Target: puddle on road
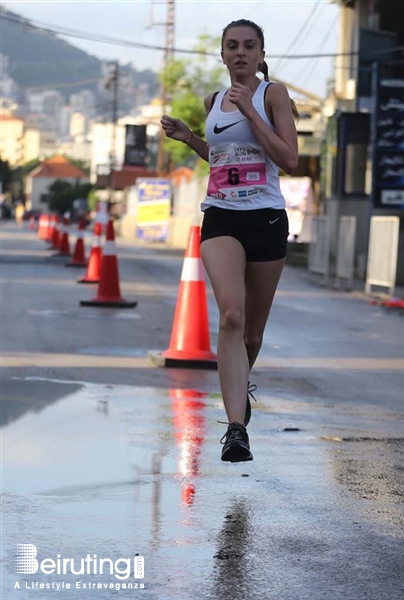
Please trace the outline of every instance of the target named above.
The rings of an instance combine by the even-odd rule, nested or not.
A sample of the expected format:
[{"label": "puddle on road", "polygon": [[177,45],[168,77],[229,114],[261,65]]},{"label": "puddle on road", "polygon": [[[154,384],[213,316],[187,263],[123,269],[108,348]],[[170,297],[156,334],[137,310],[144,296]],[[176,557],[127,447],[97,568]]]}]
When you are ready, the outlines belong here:
[{"label": "puddle on road", "polygon": [[[254,410],[250,433],[255,459],[253,463],[221,464],[219,440],[224,426],[215,421],[224,419],[216,394],[208,394],[201,390],[103,385],[54,381],[32,378],[14,382],[17,389],[11,390],[7,422],[3,427],[3,502],[6,567],[5,584],[9,589],[15,579],[10,562],[15,543],[34,543],[42,556],[84,556],[88,553],[113,557],[141,555],[145,557],[149,598],[189,600],[193,590],[208,582],[202,598],[225,598],[229,589],[236,589],[235,600],[245,598],[251,580],[264,594],[268,584],[265,574],[271,560],[277,598],[291,569],[297,577],[302,576],[307,555],[320,557],[343,547],[352,534],[353,515],[361,519],[356,493],[349,499],[339,492],[347,487],[340,474],[351,455],[337,456],[341,443],[333,445],[320,439],[317,407],[289,403],[279,398],[261,398]],[[110,592],[96,591],[97,600],[108,599]],[[370,474],[358,469],[356,477],[366,481]],[[244,565],[248,565],[249,578],[242,576]],[[23,600],[33,593],[16,592]],[[82,596],[73,592],[66,596],[73,600]],[[346,429],[341,437],[352,435],[352,429]],[[389,464],[387,460],[383,465],[389,478]],[[154,596],[154,590],[164,590],[163,595]],[[269,539],[274,552],[268,556]],[[294,426],[301,431],[283,431]],[[296,563],[296,556],[302,556],[302,564]],[[330,409],[324,408],[321,418]]]},{"label": "puddle on road", "polygon": [[[70,489],[72,496],[76,485],[78,491],[101,485],[111,486],[111,482],[133,482],[135,478],[158,474],[177,474],[176,446],[172,444],[177,426],[184,427],[183,416],[175,415],[177,399],[171,399],[167,390],[84,384],[81,390],[66,394],[48,405],[42,405],[39,412],[33,412],[29,404],[25,404],[25,414],[21,414],[21,405],[16,403],[16,421],[10,413],[7,424],[3,431],[3,457],[4,477],[5,485],[21,493],[36,493],[56,495],[59,488],[66,498],[66,489]],[[196,416],[195,410],[202,410],[205,406],[199,399],[195,400],[190,396],[186,401],[188,410],[192,412],[192,428],[197,428],[197,421],[202,425],[203,418]],[[187,432],[186,442],[194,443]],[[48,382],[43,381],[42,385],[45,389]]]},{"label": "puddle on road", "polygon": [[[192,547],[193,556],[206,554],[207,544],[188,521],[185,513],[194,503],[205,431],[206,393],[194,390],[142,388],[81,383],[73,392],[71,383],[34,379],[14,382],[20,390],[10,390],[10,400],[14,400],[15,414],[10,407],[7,423],[3,426],[3,508],[7,526],[3,529],[7,561],[11,558],[13,543],[33,543],[40,548],[42,556],[54,556],[62,552],[66,556],[79,556],[91,552],[102,556],[139,554],[148,557],[153,553],[157,573],[159,564],[168,558],[159,556],[160,549],[170,547],[170,553],[188,556],[188,548]],[[28,388],[54,388],[47,398],[48,402],[34,408],[33,403],[18,405],[24,386],[26,395],[34,392]],[[150,589],[166,582],[166,576],[162,574],[160,584],[157,575],[153,582],[149,579]],[[8,586],[12,585],[12,565],[5,578]],[[104,597],[97,592],[97,600]]]}]

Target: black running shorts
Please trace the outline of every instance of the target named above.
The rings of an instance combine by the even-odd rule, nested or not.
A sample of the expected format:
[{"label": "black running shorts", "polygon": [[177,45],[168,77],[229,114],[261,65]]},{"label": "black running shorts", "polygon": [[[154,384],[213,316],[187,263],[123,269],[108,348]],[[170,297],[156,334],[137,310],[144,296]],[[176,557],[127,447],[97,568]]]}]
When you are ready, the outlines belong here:
[{"label": "black running shorts", "polygon": [[244,248],[247,261],[255,262],[262,261],[272,261],[285,258],[287,253],[287,241],[289,233],[287,214],[285,210],[267,208],[244,211],[224,209],[216,207],[210,207],[205,210],[201,230],[201,243],[206,240],[222,236],[230,236],[236,238]]}]

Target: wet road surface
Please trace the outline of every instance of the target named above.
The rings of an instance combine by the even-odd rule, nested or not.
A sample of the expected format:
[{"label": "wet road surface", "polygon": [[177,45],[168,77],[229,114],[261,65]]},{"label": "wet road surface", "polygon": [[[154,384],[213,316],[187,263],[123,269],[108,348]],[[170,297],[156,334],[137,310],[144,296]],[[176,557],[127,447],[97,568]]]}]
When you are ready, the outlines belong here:
[{"label": "wet road surface", "polygon": [[[118,243],[123,292],[140,300],[137,308],[127,311],[80,308],[79,299],[95,293],[74,284],[77,275],[47,259],[49,253],[31,232],[19,231],[9,224],[2,236],[2,445],[3,545],[2,598],[89,598],[137,597],[160,600],[222,599],[315,600],[401,600],[404,592],[403,467],[403,315],[370,305],[361,294],[339,293],[310,285],[299,269],[287,268],[276,299],[263,348],[252,379],[258,386],[249,430],[254,462],[229,464],[219,461],[225,417],[215,371],[154,368],[146,358],[147,350],[167,348],[183,254]],[[112,573],[67,574],[16,574],[15,564],[16,544],[35,544],[39,559],[74,558],[76,571],[85,556],[133,560],[136,554],[144,557],[145,579],[125,578],[125,562],[117,563]],[[208,291],[212,347],[216,344],[217,316],[209,287]],[[41,583],[60,587],[36,589]],[[140,587],[121,589],[130,582]]]}]

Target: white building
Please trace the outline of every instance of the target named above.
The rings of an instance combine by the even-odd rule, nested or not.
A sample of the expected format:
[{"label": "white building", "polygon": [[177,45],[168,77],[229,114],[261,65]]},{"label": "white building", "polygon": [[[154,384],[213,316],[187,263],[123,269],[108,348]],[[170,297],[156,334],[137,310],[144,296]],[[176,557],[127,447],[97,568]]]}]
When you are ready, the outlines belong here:
[{"label": "white building", "polygon": [[2,114],[0,118],[0,156],[3,161],[8,161],[11,167],[15,167],[22,164],[24,160],[24,120],[13,115]]},{"label": "white building", "polygon": [[46,212],[48,206],[49,188],[56,180],[65,180],[73,185],[76,183],[89,183],[89,178],[86,173],[71,163],[61,155],[57,155],[44,162],[30,173],[26,178],[26,187],[25,191],[27,200],[27,208],[34,210],[39,210]]},{"label": "white building", "polygon": [[[136,116],[127,116],[123,117],[118,120],[114,132],[114,127],[112,123],[93,123],[90,130],[90,137],[92,144],[91,169],[91,181],[95,183],[98,170],[103,168],[108,170],[111,163],[111,154],[113,151],[114,157],[114,168],[121,169],[124,161],[126,124],[141,125],[147,125],[147,136],[154,137],[158,135],[161,127],[160,122],[162,114],[162,106],[158,101],[141,107],[140,115]],[[115,143],[113,149],[113,138],[115,134]]]}]

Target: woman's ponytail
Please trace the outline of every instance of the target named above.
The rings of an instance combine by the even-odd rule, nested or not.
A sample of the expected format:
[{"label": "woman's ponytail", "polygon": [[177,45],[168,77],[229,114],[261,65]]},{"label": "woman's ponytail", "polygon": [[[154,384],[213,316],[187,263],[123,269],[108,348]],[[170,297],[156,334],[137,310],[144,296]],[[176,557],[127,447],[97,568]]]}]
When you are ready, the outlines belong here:
[{"label": "woman's ponytail", "polygon": [[264,61],[258,65],[258,69],[264,76],[264,81],[269,81],[269,72],[267,63]]},{"label": "woman's ponytail", "polygon": [[[269,80],[269,71],[267,63],[264,61],[258,65],[258,71],[264,74],[264,81],[268,82]],[[296,104],[294,100],[290,99],[291,107],[293,116],[296,122],[298,121],[300,117]]]},{"label": "woman's ponytail", "polygon": [[296,122],[299,121],[300,117],[295,101],[292,99],[290,99],[291,104],[292,112],[294,119]]}]

